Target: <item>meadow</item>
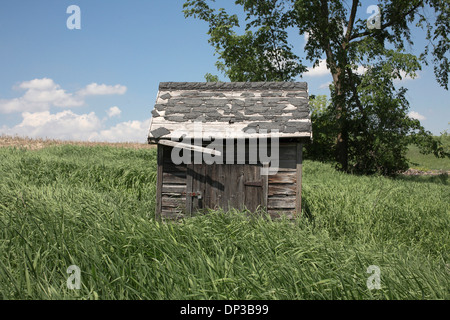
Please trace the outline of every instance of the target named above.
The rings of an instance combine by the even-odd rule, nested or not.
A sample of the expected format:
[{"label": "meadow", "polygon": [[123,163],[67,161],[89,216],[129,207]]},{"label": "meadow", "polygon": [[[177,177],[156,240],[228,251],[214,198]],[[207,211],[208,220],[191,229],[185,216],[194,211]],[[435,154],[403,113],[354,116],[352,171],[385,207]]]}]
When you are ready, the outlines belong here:
[{"label": "meadow", "polygon": [[[305,161],[303,176],[303,214],[295,222],[251,216],[244,212],[211,211],[206,214],[175,222],[158,222],[154,218],[156,179],[156,149],[96,145],[50,144],[40,148],[0,147],[0,299],[450,299],[450,264],[448,255],[450,242],[450,187],[447,174],[423,177],[403,176],[394,179],[378,176],[353,176],[337,172],[328,164]],[[67,287],[67,267],[77,265],[81,271],[81,290],[72,290]],[[366,282],[373,273],[366,272],[371,265],[379,266],[381,288],[370,290]]]},{"label": "meadow", "polygon": [[[408,151],[407,156],[410,160],[410,168],[426,171],[432,170],[439,171],[439,170],[444,171],[450,171],[450,158],[437,158],[431,155],[427,155],[421,154],[419,149],[417,146],[411,145]],[[450,135],[446,140],[446,147],[450,152]]]}]

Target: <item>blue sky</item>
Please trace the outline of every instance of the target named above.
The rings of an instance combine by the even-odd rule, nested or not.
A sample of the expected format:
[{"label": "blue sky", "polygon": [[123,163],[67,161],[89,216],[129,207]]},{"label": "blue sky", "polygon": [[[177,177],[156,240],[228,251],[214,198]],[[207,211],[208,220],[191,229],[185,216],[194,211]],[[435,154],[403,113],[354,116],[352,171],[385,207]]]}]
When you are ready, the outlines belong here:
[{"label": "blue sky", "polygon": [[[1,1],[0,11],[0,134],[66,139],[108,141],[145,141],[159,82],[168,81],[203,81],[206,72],[216,74],[214,50],[208,43],[207,24],[198,20],[184,18],[181,0],[38,0]],[[425,128],[436,134],[449,129],[450,115],[450,94],[435,82],[432,66],[423,68],[417,80],[407,79],[397,83],[409,89],[408,96],[414,116],[419,117]],[[329,94],[326,84],[332,80],[326,70],[318,68],[297,81],[308,81],[310,94]],[[66,11],[70,5],[78,5],[81,10],[81,30],[69,30],[65,24],[70,15]],[[292,41],[300,57],[304,41],[303,36],[293,34]],[[416,41],[419,47],[424,42]],[[416,32],[412,35],[418,37],[420,33]],[[222,81],[228,80],[220,75]]]}]

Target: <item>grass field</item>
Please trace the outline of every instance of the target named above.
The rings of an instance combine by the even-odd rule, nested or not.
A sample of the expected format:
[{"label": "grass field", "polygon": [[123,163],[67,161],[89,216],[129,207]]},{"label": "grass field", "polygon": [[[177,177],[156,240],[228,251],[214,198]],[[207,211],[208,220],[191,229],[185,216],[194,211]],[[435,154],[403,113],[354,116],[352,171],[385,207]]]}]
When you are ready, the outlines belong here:
[{"label": "grass field", "polygon": [[[175,223],[161,223],[154,220],[156,166],[156,149],[54,144],[43,148],[0,148],[0,298],[5,299],[450,299],[450,264],[448,255],[450,242],[450,187],[447,176],[389,178],[352,176],[336,172],[329,165],[308,161],[304,162],[303,201],[303,215],[295,222],[246,217],[245,213],[218,211]],[[81,270],[81,290],[67,289],[67,267],[77,265]],[[366,271],[371,264],[380,267],[381,289],[368,290],[366,283],[371,274]]]},{"label": "grass field", "polygon": [[[426,171],[431,170],[450,171],[450,158],[437,158],[432,155],[427,155],[421,154],[418,147],[414,145],[410,145],[408,151],[407,156],[410,161],[410,168]],[[439,137],[435,137],[440,140],[444,147],[447,152],[450,152],[450,135],[444,134]]]},{"label": "grass field", "polygon": [[432,155],[425,155],[420,153],[418,147],[412,145],[409,148],[407,155],[410,160],[410,167],[412,168],[426,171],[431,170],[435,170],[450,171],[450,158],[437,158]]}]

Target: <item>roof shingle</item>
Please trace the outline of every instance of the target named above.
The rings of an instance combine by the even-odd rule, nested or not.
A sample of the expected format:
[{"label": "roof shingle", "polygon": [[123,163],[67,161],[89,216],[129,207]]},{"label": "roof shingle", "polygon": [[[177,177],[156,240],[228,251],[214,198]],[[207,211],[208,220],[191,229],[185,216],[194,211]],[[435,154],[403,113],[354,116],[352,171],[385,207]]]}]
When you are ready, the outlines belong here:
[{"label": "roof shingle", "polygon": [[234,82],[230,83],[218,82],[209,83],[205,82],[162,82],[160,84],[149,133],[149,141],[161,138],[166,139],[173,139],[181,136],[180,132],[192,138],[196,124],[201,124],[203,133],[207,132],[212,138],[216,137],[239,138],[255,135],[267,134],[278,132],[283,135],[293,137],[311,137],[311,124],[309,112],[307,83],[303,82]]}]

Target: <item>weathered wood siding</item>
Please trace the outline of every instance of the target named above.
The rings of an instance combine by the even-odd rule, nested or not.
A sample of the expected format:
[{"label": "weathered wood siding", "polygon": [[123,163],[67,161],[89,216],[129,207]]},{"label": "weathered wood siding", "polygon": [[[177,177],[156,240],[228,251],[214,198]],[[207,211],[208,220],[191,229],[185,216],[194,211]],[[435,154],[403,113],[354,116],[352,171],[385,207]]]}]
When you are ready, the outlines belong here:
[{"label": "weathered wood siding", "polygon": [[[157,213],[164,218],[174,219],[191,215],[197,210],[208,208],[222,208],[226,210],[231,208],[255,210],[259,207],[264,207],[272,217],[279,217],[283,215],[293,218],[300,212],[301,204],[299,200],[301,196],[301,188],[296,184],[301,179],[301,145],[296,142],[280,142],[279,155],[280,160],[278,172],[274,175],[261,175],[262,164],[257,158],[258,164],[250,164],[248,160],[250,154],[255,154],[257,150],[247,147],[245,151],[247,162],[236,165],[236,157],[237,147],[232,151],[235,155],[234,164],[226,164],[227,150],[223,150],[223,164],[188,164],[174,165],[171,160],[172,147],[159,145],[158,150],[158,177],[157,202]],[[190,192],[201,192],[201,199],[189,196]]]},{"label": "weathered wood siding", "polygon": [[160,196],[160,209],[159,216],[164,218],[173,219],[184,217],[186,212],[186,188],[187,170],[185,164],[176,165],[171,162],[171,148],[163,145],[158,145],[158,154],[161,154],[158,158],[158,166],[162,168],[158,171],[158,175],[161,175],[161,180],[158,176],[158,188],[160,192],[157,191],[157,197]]},{"label": "weathered wood siding", "polygon": [[267,204],[268,202],[267,212],[273,217],[280,217],[281,215],[285,215],[289,218],[293,218],[296,213],[297,185],[297,143],[293,142],[289,143],[280,143],[279,155],[280,159],[279,169],[276,175],[268,175],[268,197]]}]

